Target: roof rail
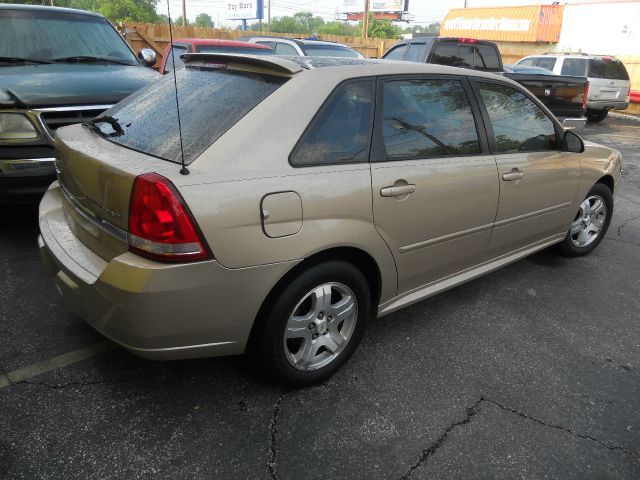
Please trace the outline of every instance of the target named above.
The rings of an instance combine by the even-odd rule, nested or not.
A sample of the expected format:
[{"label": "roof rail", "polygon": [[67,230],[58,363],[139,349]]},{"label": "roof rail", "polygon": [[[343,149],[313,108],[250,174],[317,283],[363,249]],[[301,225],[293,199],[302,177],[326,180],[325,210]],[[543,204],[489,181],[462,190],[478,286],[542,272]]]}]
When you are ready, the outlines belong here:
[{"label": "roof rail", "polygon": [[260,67],[272,70],[280,73],[291,74],[298,73],[304,69],[296,63],[286,59],[274,56],[259,56],[242,54],[222,53],[188,53],[181,56],[184,60],[186,64],[193,63],[200,61],[206,62],[233,63],[242,64]]},{"label": "roof rail", "polygon": [[551,52],[546,52],[542,55],[574,55],[589,56],[590,54],[583,52],[575,52],[557,51],[553,51]]}]

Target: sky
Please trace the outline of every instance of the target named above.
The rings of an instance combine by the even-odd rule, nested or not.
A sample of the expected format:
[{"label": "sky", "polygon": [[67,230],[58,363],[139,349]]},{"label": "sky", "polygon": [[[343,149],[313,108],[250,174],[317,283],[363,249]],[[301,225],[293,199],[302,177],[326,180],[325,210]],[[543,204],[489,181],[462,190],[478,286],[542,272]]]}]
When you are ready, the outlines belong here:
[{"label": "sky", "polygon": [[[271,17],[289,15],[290,16],[299,11],[309,11],[328,20],[333,20],[337,5],[342,3],[338,0],[271,0]],[[409,11],[415,18],[414,24],[426,24],[441,21],[451,8],[462,8],[465,0],[441,0],[437,1],[421,0],[409,0]],[[225,0],[186,0],[187,18],[191,21],[195,19],[196,15],[203,12],[211,16],[215,24],[235,28],[240,22],[225,19]],[[533,0],[467,0],[467,7],[526,5],[542,3],[551,5],[552,1],[540,2]],[[181,0],[159,0],[157,12],[166,14],[168,1],[173,19],[181,15]],[[586,0],[566,0],[561,3],[572,3],[582,2]],[[268,0],[264,0],[266,17],[266,6]]]}]

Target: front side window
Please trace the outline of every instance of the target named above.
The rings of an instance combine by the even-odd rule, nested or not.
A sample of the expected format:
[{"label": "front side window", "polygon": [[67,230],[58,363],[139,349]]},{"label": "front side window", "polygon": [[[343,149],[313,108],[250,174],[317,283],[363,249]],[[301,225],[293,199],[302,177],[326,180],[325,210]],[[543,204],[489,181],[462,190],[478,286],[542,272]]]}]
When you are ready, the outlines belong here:
[{"label": "front side window", "polygon": [[536,60],[535,66],[536,66],[547,69],[548,70],[553,71],[554,67],[555,67],[556,59],[553,57],[541,57]]},{"label": "front side window", "polygon": [[373,80],[368,80],[345,83],[337,88],[324,105],[303,136],[291,155],[291,164],[295,166],[307,166],[325,164],[333,164],[363,162],[367,161],[369,142],[373,116]]},{"label": "front side window", "polygon": [[536,58],[526,58],[522,60],[518,62],[517,61],[517,65],[531,66],[535,66]]},{"label": "front side window", "polygon": [[277,42],[275,46],[275,54],[280,55],[299,56],[299,54],[295,47],[291,45],[285,43],[279,42]]},{"label": "front side window", "polygon": [[186,46],[179,45],[175,45],[167,52],[167,58],[164,69],[164,73],[172,72],[173,70],[174,60],[176,70],[184,66],[184,61],[179,57],[189,52]]},{"label": "front side window", "polygon": [[241,46],[217,45],[197,45],[195,50],[199,53],[233,53],[237,54],[260,55],[272,55],[275,51],[269,49]]},{"label": "front side window", "polygon": [[335,57],[358,58],[362,58],[362,55],[357,51],[348,47],[344,47],[339,45],[315,44],[311,43],[305,43],[304,49],[307,56],[326,56]]},{"label": "front side window", "polygon": [[550,118],[529,98],[521,92],[508,86],[491,83],[480,83],[479,90],[490,119],[495,138],[497,152],[503,153],[552,150],[559,149],[554,125]]},{"label": "front side window", "polygon": [[586,64],[586,59],[570,58],[565,58],[562,67],[561,71],[561,75],[580,76],[585,76]]},{"label": "front side window", "polygon": [[407,49],[407,45],[405,44],[406,45],[401,45],[390,50],[384,57],[385,59],[394,60],[402,60]]},{"label": "front side window", "polygon": [[480,153],[480,146],[473,114],[462,84],[460,80],[442,80],[419,79],[415,80],[390,80],[384,82],[383,93],[383,136],[387,161],[420,159],[436,156],[453,156]]}]

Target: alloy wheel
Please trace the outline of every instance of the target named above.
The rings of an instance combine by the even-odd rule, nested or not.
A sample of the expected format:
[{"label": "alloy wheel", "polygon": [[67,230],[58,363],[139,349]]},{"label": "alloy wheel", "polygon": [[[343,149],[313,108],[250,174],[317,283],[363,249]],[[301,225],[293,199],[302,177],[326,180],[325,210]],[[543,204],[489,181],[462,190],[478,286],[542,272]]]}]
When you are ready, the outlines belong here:
[{"label": "alloy wheel", "polygon": [[569,234],[573,244],[578,247],[584,247],[590,244],[597,239],[605,223],[608,213],[606,204],[603,198],[598,195],[592,195],[585,199],[580,206],[579,211],[571,225]]}]

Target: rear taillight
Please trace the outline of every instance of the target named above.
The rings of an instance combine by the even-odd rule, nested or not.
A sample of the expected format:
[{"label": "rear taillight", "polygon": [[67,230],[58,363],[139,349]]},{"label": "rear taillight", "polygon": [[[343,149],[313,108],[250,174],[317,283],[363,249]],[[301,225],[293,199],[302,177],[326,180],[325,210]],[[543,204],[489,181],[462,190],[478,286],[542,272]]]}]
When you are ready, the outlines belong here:
[{"label": "rear taillight", "polygon": [[155,173],[149,173],[136,177],[131,195],[129,215],[129,249],[138,254],[160,261],[193,261],[211,258],[209,251],[196,223],[184,201],[172,183],[164,177]]},{"label": "rear taillight", "polygon": [[589,82],[587,81],[584,93],[584,95],[582,103],[582,112],[584,113],[586,110],[586,105],[588,100],[589,88]]},{"label": "rear taillight", "polygon": [[477,39],[469,38],[463,38],[461,37],[457,39],[459,43],[467,43],[474,44],[478,42],[478,40]]}]

